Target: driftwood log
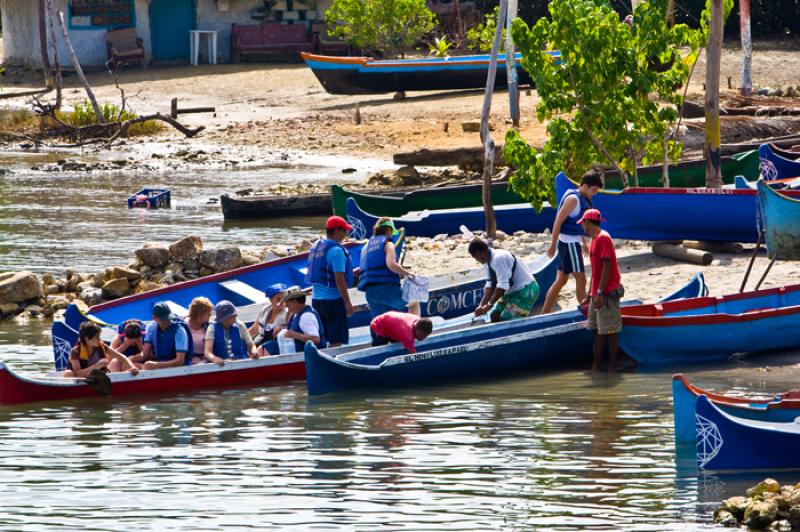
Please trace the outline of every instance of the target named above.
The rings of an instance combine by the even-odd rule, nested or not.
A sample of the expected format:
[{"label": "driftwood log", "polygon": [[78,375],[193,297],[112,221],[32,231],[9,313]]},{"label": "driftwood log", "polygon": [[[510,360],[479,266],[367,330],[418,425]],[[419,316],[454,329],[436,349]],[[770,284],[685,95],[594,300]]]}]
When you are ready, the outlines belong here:
[{"label": "driftwood log", "polygon": [[687,249],[682,246],[669,243],[659,243],[652,244],[652,252],[656,255],[662,257],[670,258],[694,264],[703,265],[709,265],[713,260],[712,254],[708,252],[692,249]]},{"label": "driftwood log", "polygon": [[744,246],[740,243],[709,242],[699,241],[683,241],[683,248],[712,252],[736,254],[740,254],[744,252]]}]

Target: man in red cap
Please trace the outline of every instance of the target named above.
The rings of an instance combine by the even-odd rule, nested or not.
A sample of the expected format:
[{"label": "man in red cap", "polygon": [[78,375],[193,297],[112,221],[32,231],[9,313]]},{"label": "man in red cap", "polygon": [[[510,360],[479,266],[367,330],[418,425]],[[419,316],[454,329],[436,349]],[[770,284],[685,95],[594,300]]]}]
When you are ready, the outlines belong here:
[{"label": "man in red cap", "polygon": [[309,252],[306,282],[312,285],[312,305],[319,315],[323,325],[329,346],[336,347],[349,342],[349,333],[347,318],[353,314],[353,307],[349,298],[348,289],[353,283],[353,267],[350,255],[341,243],[347,236],[352,227],[340,216],[331,216],[326,223],[326,238],[318,241],[313,245]]},{"label": "man in red cap", "polygon": [[615,371],[618,357],[618,335],[622,329],[622,320],[620,306],[620,300],[624,293],[613,242],[609,234],[599,226],[604,221],[598,209],[587,209],[579,221],[592,240],[589,247],[591,275],[588,303],[588,317],[587,328],[597,332],[593,346],[593,370],[598,371],[607,340],[609,352],[609,371]]}]

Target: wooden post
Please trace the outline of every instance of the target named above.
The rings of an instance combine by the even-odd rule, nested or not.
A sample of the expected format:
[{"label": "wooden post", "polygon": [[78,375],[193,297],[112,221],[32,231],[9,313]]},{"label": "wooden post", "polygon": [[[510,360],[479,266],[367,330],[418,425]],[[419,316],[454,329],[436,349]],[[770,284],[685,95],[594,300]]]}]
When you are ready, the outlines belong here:
[{"label": "wooden post", "polygon": [[706,161],[706,186],[710,188],[722,188],[720,142],[719,97],[721,50],[722,46],[724,17],[723,10],[723,0],[710,0],[711,12],[711,19],[709,31],[709,39],[706,50],[707,59],[706,64],[705,105],[705,137],[704,154]]},{"label": "wooden post", "polygon": [[104,123],[104,118],[95,96],[85,76],[73,47],[71,42],[62,11],[58,11],[58,19],[62,32],[66,48],[76,72],[85,90],[96,116],[98,123]]},{"label": "wooden post", "polygon": [[46,89],[51,89],[55,86],[49,60],[48,55],[47,19],[45,0],[38,0],[38,27],[40,54]]},{"label": "wooden post", "polygon": [[60,64],[60,60],[56,38],[55,25],[54,21],[56,16],[53,4],[53,0],[46,0],[47,29],[53,61],[53,65],[55,70],[55,78],[56,100],[54,106],[55,110],[60,110],[62,103],[62,96],[63,78]]},{"label": "wooden post", "polygon": [[518,128],[520,124],[518,74],[516,69],[515,52],[515,47],[511,33],[511,26],[518,13],[518,0],[509,0],[508,5],[508,13],[506,21],[505,50],[507,80],[510,112],[513,127]]},{"label": "wooden post", "polygon": [[751,75],[752,53],[751,27],[750,18],[750,0],[739,0],[740,16],[740,31],[743,57],[742,66],[742,84],[740,90],[742,95],[749,96],[752,94],[752,80]]},{"label": "wooden post", "polygon": [[669,164],[668,143],[668,139],[666,135],[663,140],[664,157],[662,169],[662,188],[669,188],[670,185],[669,180]]},{"label": "wooden post", "polygon": [[481,117],[480,137],[484,147],[484,166],[482,180],[482,197],[487,226],[486,230],[488,238],[493,239],[496,235],[496,220],[491,197],[492,181],[495,153],[495,145],[490,133],[489,122],[493,92],[495,85],[499,50],[505,25],[505,21],[508,8],[508,0],[500,0],[500,4],[496,29],[491,52],[486,88]]}]

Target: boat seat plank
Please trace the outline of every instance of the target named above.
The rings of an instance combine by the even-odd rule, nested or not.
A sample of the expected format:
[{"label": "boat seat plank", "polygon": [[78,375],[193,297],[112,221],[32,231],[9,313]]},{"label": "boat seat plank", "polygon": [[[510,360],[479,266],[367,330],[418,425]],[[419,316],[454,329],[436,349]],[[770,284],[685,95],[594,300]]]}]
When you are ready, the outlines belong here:
[{"label": "boat seat plank", "polygon": [[250,285],[235,279],[219,282],[220,286],[226,290],[240,296],[253,303],[260,303],[264,301],[265,297],[265,293],[262,291],[257,289]]},{"label": "boat seat plank", "polygon": [[172,301],[168,300],[167,299],[166,303],[169,307],[171,312],[179,317],[186,317],[189,313],[188,309]]}]

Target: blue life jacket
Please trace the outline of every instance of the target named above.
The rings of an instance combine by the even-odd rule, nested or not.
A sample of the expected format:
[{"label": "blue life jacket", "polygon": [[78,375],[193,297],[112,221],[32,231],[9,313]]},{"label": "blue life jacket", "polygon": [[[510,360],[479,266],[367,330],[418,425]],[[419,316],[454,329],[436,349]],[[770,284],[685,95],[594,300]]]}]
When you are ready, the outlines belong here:
[{"label": "blue life jacket", "polygon": [[240,334],[240,328],[234,323],[228,330],[230,345],[226,345],[225,338],[225,331],[223,326],[219,323],[214,323],[214,354],[224,359],[241,359],[248,358],[247,346]]},{"label": "blue life jacket", "polygon": [[582,226],[578,224],[578,220],[582,217],[586,210],[592,208],[591,202],[587,199],[577,190],[570,190],[564,194],[559,204],[559,211],[567,198],[573,195],[577,197],[579,204],[579,213],[575,216],[568,216],[561,225],[561,234],[576,236],[583,236],[585,233]]},{"label": "blue life jacket", "polygon": [[352,286],[353,282],[353,269],[351,256],[347,250],[339,243],[333,240],[327,239],[321,239],[316,242],[309,251],[307,272],[305,279],[305,283],[323,285],[332,288],[336,287],[335,275],[327,261],[327,253],[329,249],[337,246],[341,248],[345,255],[345,280],[347,287]]},{"label": "blue life jacket", "polygon": [[191,365],[194,353],[191,333],[188,327],[183,320],[175,319],[166,331],[162,331],[160,327],[156,324],[156,337],[153,346],[153,355],[156,361],[169,361],[175,359],[177,354],[175,343],[175,336],[179,327],[182,327],[187,335],[187,348],[184,360],[184,365]]},{"label": "blue life jacket", "polygon": [[366,245],[362,250],[360,261],[360,274],[358,284],[358,288],[363,291],[370,285],[393,283],[399,284],[400,280],[399,275],[388,269],[386,261],[385,244],[390,238],[383,236],[373,236],[368,241]]},{"label": "blue life jacket", "polygon": [[[127,323],[133,321],[138,323],[143,335],[145,330],[145,324],[140,320],[136,319],[134,320],[128,320],[122,323],[117,326],[117,332],[123,341],[126,337],[124,330]],[[122,354],[129,357],[138,354],[141,350],[135,346],[129,346]]]},{"label": "blue life jacket", "polygon": [[[306,305],[301,312],[293,316],[289,322],[287,329],[294,332],[305,334],[300,327],[300,317],[307,312],[313,313],[318,323],[320,341],[315,345],[320,349],[327,347],[327,342],[325,338],[324,328],[321,318],[318,313],[313,307]],[[296,352],[302,352],[304,348],[304,342],[295,339],[295,344]]]}]

